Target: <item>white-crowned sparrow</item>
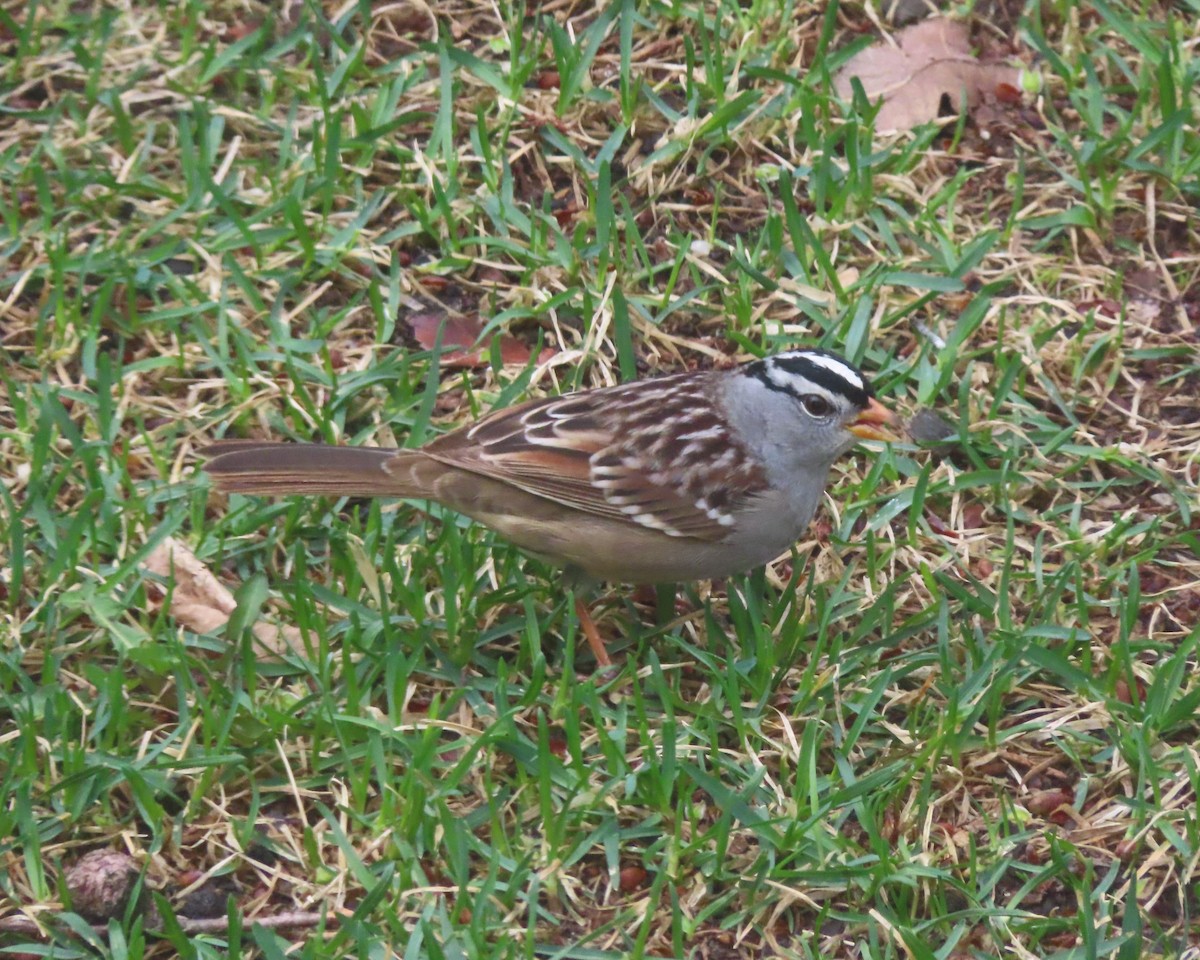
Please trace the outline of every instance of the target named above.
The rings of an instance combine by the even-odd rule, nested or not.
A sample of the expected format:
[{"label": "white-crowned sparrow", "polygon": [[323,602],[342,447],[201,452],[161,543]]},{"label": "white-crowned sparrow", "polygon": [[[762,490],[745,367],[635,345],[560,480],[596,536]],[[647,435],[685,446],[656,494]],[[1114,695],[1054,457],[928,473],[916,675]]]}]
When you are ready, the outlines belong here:
[{"label": "white-crowned sparrow", "polygon": [[[890,439],[882,427],[896,419],[876,398],[862,373],[841,357],[822,349],[795,349],[730,369],[682,373],[528,402],[492,413],[413,450],[225,440],[206,448],[207,469],[223,492],[276,495],[386,496],[436,501],[491,527],[517,545],[589,579],[637,583],[659,583],[722,577],[760,566],[784,552],[801,536],[820,502],[831,464],[860,438]],[[601,665],[611,662],[584,607],[576,603],[584,630]]]}]

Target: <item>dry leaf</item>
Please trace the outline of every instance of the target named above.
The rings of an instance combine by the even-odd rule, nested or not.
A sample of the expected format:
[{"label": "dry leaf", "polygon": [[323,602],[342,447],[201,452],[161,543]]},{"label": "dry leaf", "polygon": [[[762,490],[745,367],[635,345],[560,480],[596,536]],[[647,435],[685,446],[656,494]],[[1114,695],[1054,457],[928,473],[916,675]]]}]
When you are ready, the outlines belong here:
[{"label": "dry leaf", "polygon": [[[444,368],[484,367],[490,360],[490,341],[479,343],[482,327],[477,317],[469,319],[463,315],[456,316],[434,311],[412,313],[407,319],[415,339],[422,348],[432,350],[438,342],[439,329],[441,333],[440,345],[444,351],[440,356],[440,365]],[[499,335],[501,362],[506,365],[525,365],[533,353],[527,345],[511,336]],[[554,355],[554,351],[548,348],[539,355],[539,362],[544,362]]]},{"label": "dry leaf", "polygon": [[968,30],[963,23],[935,17],[898,32],[890,43],[885,41],[863,50],[848,61],[833,79],[835,92],[845,100],[852,96],[851,78],[858,77],[870,101],[884,100],[876,121],[876,132],[881,134],[907,130],[923,123],[937,120],[943,96],[958,110],[976,106],[984,94],[995,92],[1000,85],[1018,88],[1018,69],[1004,64],[980,62],[971,54]]},{"label": "dry leaf", "polygon": [[1063,806],[1072,806],[1074,801],[1074,794],[1070,791],[1058,788],[1034,791],[1025,798],[1025,807],[1036,816],[1045,816],[1052,813]]},{"label": "dry leaf", "polygon": [[648,872],[640,866],[628,866],[620,870],[619,879],[619,888],[624,893],[630,893],[642,887],[648,878]]},{"label": "dry leaf", "polygon": [[[197,633],[208,633],[219,629],[227,623],[237,606],[233,595],[194,554],[184,543],[169,536],[152,551],[143,564],[144,570],[175,582],[171,595],[170,613],[184,626]],[[252,627],[256,639],[274,656],[303,651],[300,630],[291,626],[281,627],[261,621]]]},{"label": "dry leaf", "polygon": [[1168,319],[1173,312],[1167,308],[1171,298],[1160,272],[1147,268],[1138,268],[1127,273],[1124,278],[1124,289],[1126,297],[1126,308],[1128,319],[1144,326],[1158,327],[1161,320]]}]

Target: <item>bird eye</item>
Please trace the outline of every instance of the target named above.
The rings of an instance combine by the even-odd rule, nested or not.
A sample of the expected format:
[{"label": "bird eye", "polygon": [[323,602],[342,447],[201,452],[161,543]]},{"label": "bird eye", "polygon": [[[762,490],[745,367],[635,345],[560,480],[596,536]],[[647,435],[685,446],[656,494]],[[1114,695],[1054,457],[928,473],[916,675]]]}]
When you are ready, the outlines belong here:
[{"label": "bird eye", "polygon": [[811,416],[815,418],[822,418],[830,415],[833,411],[833,404],[828,400],[822,396],[811,394],[801,396],[801,402],[806,412]]}]

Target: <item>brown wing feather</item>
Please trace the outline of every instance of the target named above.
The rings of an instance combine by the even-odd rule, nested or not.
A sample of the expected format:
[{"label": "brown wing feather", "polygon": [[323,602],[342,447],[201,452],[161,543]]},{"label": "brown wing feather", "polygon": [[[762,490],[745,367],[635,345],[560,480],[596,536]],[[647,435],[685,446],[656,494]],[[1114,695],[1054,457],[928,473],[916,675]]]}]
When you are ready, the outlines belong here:
[{"label": "brown wing feather", "polygon": [[[766,486],[761,468],[744,449],[731,445],[711,400],[707,374],[684,374],[647,382],[532,402],[493,413],[470,427],[441,437],[422,448],[427,455],[448,465],[478,473],[589,514],[646,526],[672,536],[718,541],[731,534],[735,506]],[[667,404],[677,413],[668,431],[664,413]]]}]

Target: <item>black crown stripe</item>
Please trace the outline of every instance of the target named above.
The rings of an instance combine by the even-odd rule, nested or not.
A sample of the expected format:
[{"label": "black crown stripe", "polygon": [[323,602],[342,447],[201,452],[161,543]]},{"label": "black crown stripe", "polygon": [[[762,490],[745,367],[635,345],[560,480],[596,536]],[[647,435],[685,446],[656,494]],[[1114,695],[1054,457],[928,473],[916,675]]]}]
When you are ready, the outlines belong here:
[{"label": "black crown stripe", "polygon": [[[771,379],[769,372],[770,366],[804,378],[835,395],[845,396],[857,408],[866,408],[874,393],[863,377],[864,388],[852,383],[829,368],[813,362],[806,353],[794,354],[784,354],[762,360],[755,361],[748,365],[746,372],[763,382],[768,388],[795,396],[800,396],[796,391]],[[823,351],[811,351],[816,355],[830,357],[841,363],[847,363],[839,356]]]}]

